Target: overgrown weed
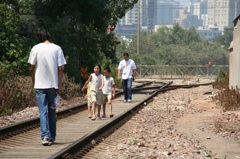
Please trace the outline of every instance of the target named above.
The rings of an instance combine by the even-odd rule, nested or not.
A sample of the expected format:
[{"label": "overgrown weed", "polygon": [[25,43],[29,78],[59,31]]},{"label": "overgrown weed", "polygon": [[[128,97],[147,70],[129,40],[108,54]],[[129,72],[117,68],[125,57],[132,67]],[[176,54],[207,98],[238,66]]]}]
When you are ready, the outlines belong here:
[{"label": "overgrown weed", "polygon": [[72,98],[81,96],[80,95],[80,84],[76,84],[75,81],[75,79],[74,78],[70,78],[65,74],[63,75],[62,84],[62,91],[63,91],[61,95],[62,98],[66,100],[70,100]]},{"label": "overgrown weed", "polygon": [[239,110],[240,106],[240,98],[239,89],[238,87],[234,88],[229,88],[229,75],[222,70],[221,70],[218,75],[215,82],[214,81],[213,87],[219,90],[219,93],[214,97],[214,101],[215,101],[217,105],[221,106],[223,110],[224,111],[233,110],[231,111],[238,110]]},{"label": "overgrown weed", "polygon": [[[19,76],[12,71],[10,71],[6,77],[5,75],[5,78],[0,79],[0,116],[9,115],[13,113],[24,109],[28,107],[33,107],[37,105],[35,96],[35,92],[32,84],[31,77],[25,77]],[[74,79],[69,79],[68,75],[67,77],[64,73],[62,83],[63,83],[63,87],[62,98],[66,100],[69,100],[74,97],[78,97],[80,92],[80,89],[79,84],[75,84],[75,83]]]}]

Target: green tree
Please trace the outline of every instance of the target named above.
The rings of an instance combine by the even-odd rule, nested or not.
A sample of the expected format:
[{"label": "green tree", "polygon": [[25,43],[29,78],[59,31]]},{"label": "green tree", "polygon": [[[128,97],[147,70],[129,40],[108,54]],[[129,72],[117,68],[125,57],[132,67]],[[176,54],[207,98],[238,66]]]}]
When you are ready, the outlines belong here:
[{"label": "green tree", "polygon": [[35,13],[38,17],[39,21],[39,27],[47,28],[53,36],[52,40],[60,45],[63,49],[65,55],[68,56],[68,65],[66,65],[66,70],[70,76],[74,76],[79,80],[79,66],[88,66],[90,69],[95,63],[99,63],[104,57],[111,59],[113,63],[116,63],[116,47],[119,43],[113,33],[107,33],[106,30],[109,25],[115,26],[118,19],[124,16],[127,10],[131,9],[137,0],[130,1],[128,0],[120,0],[122,1],[114,0],[84,0],[60,1],[56,0],[48,1],[43,1],[35,1]]},{"label": "green tree", "polygon": [[223,45],[226,50],[228,50],[229,47],[231,42],[233,39],[233,28],[225,28],[223,35],[216,37],[213,41],[218,44]]},{"label": "green tree", "polygon": [[17,73],[19,74],[23,74],[28,73],[28,67],[26,62],[28,57],[28,53],[30,49],[30,45],[33,43],[31,39],[32,39],[32,36],[29,31],[32,27],[32,26],[30,22],[23,21],[19,16],[17,11],[16,13],[16,8],[14,7],[10,7],[11,5],[5,3],[1,3],[3,4],[0,4],[0,37],[0,70],[1,76],[8,72],[9,70],[13,70]]},{"label": "green tree", "polygon": [[216,65],[221,64],[223,65],[228,64],[228,53],[220,45],[216,44],[203,40],[202,41],[194,28],[186,29],[182,29],[178,24],[174,24],[173,28],[168,28],[164,26],[158,29],[157,33],[140,32],[140,56],[136,54],[137,50],[137,41],[135,36],[132,41],[127,48],[126,45],[119,45],[122,47],[118,47],[119,61],[122,57],[122,52],[128,52],[131,54],[131,58],[133,58],[138,65],[184,65],[205,65],[209,61]]}]

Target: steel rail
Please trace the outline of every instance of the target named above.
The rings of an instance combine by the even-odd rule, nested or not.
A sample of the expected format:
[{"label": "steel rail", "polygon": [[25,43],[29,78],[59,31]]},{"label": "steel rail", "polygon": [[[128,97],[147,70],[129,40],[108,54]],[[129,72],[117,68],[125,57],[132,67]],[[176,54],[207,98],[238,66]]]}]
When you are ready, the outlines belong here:
[{"label": "steel rail", "polygon": [[168,83],[155,90],[154,93],[139,103],[130,108],[111,121],[103,125],[97,129],[77,140],[73,143],[63,149],[50,157],[48,158],[51,159],[55,159],[70,158],[74,158],[78,152],[78,155],[82,156],[85,152],[83,151],[87,151],[93,147],[95,143],[97,143],[101,142],[101,136],[112,133],[116,127],[117,126],[118,127],[127,121],[131,117],[143,106],[150,100],[160,92],[163,91],[167,91],[164,89],[173,83],[171,82]]},{"label": "steel rail", "polygon": [[[35,117],[37,118],[34,118],[26,120],[0,128],[0,141],[19,134],[33,129],[39,127],[40,123],[40,121],[39,117]],[[56,113],[57,117],[57,120],[71,115],[87,109],[87,103],[83,103],[85,104],[81,104],[62,110],[61,110]],[[135,87],[133,89],[138,88],[136,89],[141,89],[141,87],[143,87],[152,83],[153,82],[144,82],[143,84]],[[116,96],[121,96],[119,95],[123,94],[123,91],[120,91],[116,93]]]},{"label": "steel rail", "polygon": [[161,86],[147,87],[143,88],[145,89],[138,88],[134,88],[134,91],[139,91],[149,89],[155,89],[150,96],[145,99],[131,108],[122,113],[117,117],[111,121],[108,122],[103,125],[97,129],[87,134],[70,145],[61,150],[48,158],[51,159],[60,159],[64,158],[68,159],[73,158],[81,158],[97,144],[101,142],[103,138],[105,138],[115,131],[118,128],[125,123],[137,112],[150,101],[157,95],[161,92],[167,92],[165,91],[181,88],[188,88],[197,87],[203,85],[209,85],[213,83],[200,84],[188,85],[170,85],[173,83],[171,82],[168,83]]}]

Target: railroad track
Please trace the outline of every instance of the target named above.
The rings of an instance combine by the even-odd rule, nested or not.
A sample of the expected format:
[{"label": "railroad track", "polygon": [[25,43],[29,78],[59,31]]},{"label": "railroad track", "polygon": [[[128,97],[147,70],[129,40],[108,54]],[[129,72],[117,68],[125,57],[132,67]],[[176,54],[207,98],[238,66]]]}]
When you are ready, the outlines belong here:
[{"label": "railroad track", "polygon": [[147,82],[134,88],[133,93],[133,103],[122,103],[121,91],[117,94],[117,98],[113,100],[113,110],[115,115],[114,118],[105,118],[101,120],[92,121],[87,118],[87,112],[84,110],[87,108],[86,104],[79,105],[57,113],[58,118],[57,127],[57,139],[55,144],[49,147],[45,147],[40,144],[41,141],[39,135],[39,118],[26,121],[6,127],[0,129],[1,138],[0,153],[0,158],[81,158],[97,144],[101,142],[103,138],[105,138],[111,134],[122,125],[126,122],[147,103],[149,103],[155,95],[156,96],[159,92],[180,88],[189,88],[201,85],[182,85],[184,86],[177,85],[171,86],[171,83],[149,86],[152,82]]}]

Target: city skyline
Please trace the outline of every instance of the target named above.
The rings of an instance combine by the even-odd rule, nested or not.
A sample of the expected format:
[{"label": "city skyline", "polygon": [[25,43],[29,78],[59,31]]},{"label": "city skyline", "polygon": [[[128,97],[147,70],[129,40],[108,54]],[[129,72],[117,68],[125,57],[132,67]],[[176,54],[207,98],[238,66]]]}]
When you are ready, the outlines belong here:
[{"label": "city skyline", "polygon": [[140,19],[138,19],[138,4],[135,5],[119,22],[116,27],[116,33],[124,36],[130,39],[135,35],[138,30],[138,25],[140,25],[140,29],[153,32],[156,32],[159,27],[163,26],[172,27],[174,23],[178,23],[182,28],[187,29],[192,27],[196,28],[197,31],[201,37],[206,39],[211,40],[215,37],[221,35],[226,27],[230,27],[233,25],[232,21],[237,15],[240,11],[240,0],[218,0],[216,3],[216,0],[140,0]]}]

